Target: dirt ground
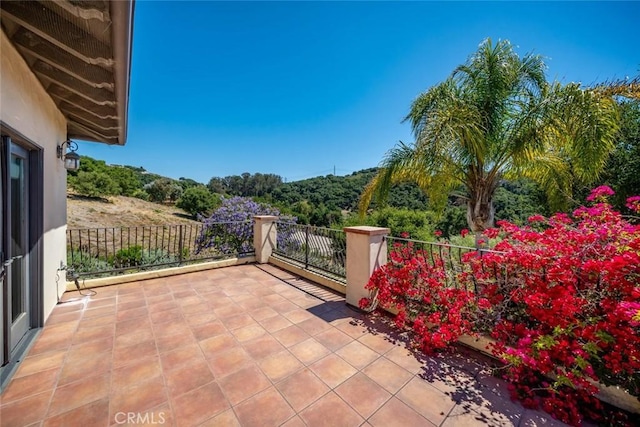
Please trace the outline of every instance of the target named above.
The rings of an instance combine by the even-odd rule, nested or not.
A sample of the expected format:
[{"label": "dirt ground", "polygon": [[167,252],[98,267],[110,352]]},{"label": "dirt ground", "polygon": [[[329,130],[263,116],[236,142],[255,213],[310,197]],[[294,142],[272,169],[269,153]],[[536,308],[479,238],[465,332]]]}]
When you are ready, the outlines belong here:
[{"label": "dirt ground", "polygon": [[130,197],[116,196],[103,200],[86,198],[69,194],[67,198],[67,216],[68,228],[129,227],[127,226],[194,224],[198,223],[190,218],[184,211],[173,206],[157,204]]}]

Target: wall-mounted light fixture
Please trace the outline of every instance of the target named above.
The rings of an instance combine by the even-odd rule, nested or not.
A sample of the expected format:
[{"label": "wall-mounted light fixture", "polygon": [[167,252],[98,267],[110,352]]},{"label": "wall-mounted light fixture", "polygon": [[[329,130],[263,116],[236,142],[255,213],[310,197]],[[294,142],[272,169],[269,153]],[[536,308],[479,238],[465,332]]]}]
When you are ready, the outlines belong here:
[{"label": "wall-mounted light fixture", "polygon": [[65,168],[70,171],[75,171],[79,169],[80,165],[80,156],[76,152],[78,145],[74,142],[70,140],[66,140],[61,144],[57,146],[57,157],[62,160],[63,160]]}]

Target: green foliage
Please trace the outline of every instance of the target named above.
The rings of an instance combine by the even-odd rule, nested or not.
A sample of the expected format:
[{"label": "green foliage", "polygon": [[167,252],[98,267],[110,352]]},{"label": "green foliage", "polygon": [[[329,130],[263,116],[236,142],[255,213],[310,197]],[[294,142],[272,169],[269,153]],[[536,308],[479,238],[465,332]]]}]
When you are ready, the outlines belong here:
[{"label": "green foliage", "polygon": [[141,265],[143,258],[143,250],[141,246],[137,245],[136,246],[132,246],[118,250],[115,255],[111,261],[111,264],[116,268],[132,267]]},{"label": "green foliage", "polygon": [[614,147],[614,138],[618,128],[618,118],[614,100],[593,90],[586,90],[575,84],[548,83],[545,76],[546,67],[540,55],[528,54],[521,58],[507,40],[494,43],[487,38],[465,63],[457,67],[445,81],[420,94],[412,104],[406,120],[410,122],[415,136],[415,143],[401,143],[388,152],[381,169],[366,187],[361,199],[360,209],[363,213],[373,200],[386,200],[393,183],[414,182],[428,194],[431,209],[441,211],[446,207],[449,194],[461,186],[467,199],[468,225],[471,230],[480,232],[494,225],[494,196],[503,179],[526,177],[537,181],[546,191],[551,203],[561,207],[571,193],[573,181],[588,183],[602,171],[607,157]]},{"label": "green foliage", "polygon": [[72,181],[69,184],[73,189],[78,194],[90,197],[104,197],[119,194],[120,189],[117,184],[107,173],[99,171],[93,171],[87,172],[83,171],[79,171]]},{"label": "green foliage", "polygon": [[146,191],[142,189],[137,189],[131,196],[142,200],[149,201],[150,199],[149,195]]},{"label": "green foliage", "polygon": [[208,215],[218,206],[220,206],[221,202],[220,197],[209,192],[207,188],[203,186],[198,186],[192,187],[186,189],[176,204],[177,207],[182,209],[189,213],[195,218],[199,214],[204,216]]},{"label": "green foliage", "polygon": [[399,237],[404,233],[408,233],[409,238],[420,240],[433,240],[434,224],[434,216],[433,212],[402,209],[391,207],[386,207],[375,211],[368,215],[363,220],[354,214],[345,220],[345,226],[366,225],[390,228],[392,236]]},{"label": "green foliage", "polygon": [[77,273],[92,272],[103,271],[112,269],[111,265],[104,259],[92,256],[90,253],[84,251],[76,250],[75,251],[67,250],[67,265]]},{"label": "green foliage", "polygon": [[138,174],[134,170],[124,167],[118,166],[108,167],[107,172],[120,189],[119,194],[125,196],[133,196],[135,192],[141,189],[142,184]]},{"label": "green foliage", "polygon": [[621,127],[616,144],[616,148],[609,160],[601,181],[611,186],[617,192],[612,198],[612,204],[622,212],[628,212],[624,202],[628,197],[636,195],[640,186],[640,101],[636,100],[620,103],[621,119]]},{"label": "green foliage", "polygon": [[222,178],[218,177],[212,177],[207,186],[211,192],[226,195],[248,197],[262,197],[270,193],[276,188],[282,184],[282,178],[274,174],[264,174],[260,173],[252,174],[246,172],[241,175],[233,175]]},{"label": "green foliage", "polygon": [[149,200],[158,203],[162,203],[169,199],[169,200],[174,201],[178,199],[182,192],[182,188],[169,178],[160,178],[144,186],[144,190],[149,194]]}]

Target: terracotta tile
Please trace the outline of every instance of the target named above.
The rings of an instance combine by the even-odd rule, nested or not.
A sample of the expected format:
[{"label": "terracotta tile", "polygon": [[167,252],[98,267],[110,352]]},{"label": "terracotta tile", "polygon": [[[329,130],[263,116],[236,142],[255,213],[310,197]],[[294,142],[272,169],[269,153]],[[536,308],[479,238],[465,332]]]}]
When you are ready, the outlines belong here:
[{"label": "terracotta tile", "polygon": [[365,335],[357,340],[373,350],[380,354],[383,354],[392,349],[397,345],[393,344],[384,334],[376,335],[370,333]]},{"label": "terracotta tile", "polygon": [[391,395],[380,386],[374,382],[365,375],[361,373],[357,373],[335,389],[336,393],[363,417],[367,419],[385,403],[390,399]]},{"label": "terracotta tile", "polygon": [[116,305],[111,305],[109,306],[104,306],[97,308],[90,309],[86,309],[83,316],[83,320],[86,319],[91,319],[106,315],[115,316],[116,312]]},{"label": "terracotta tile", "polygon": [[148,306],[160,304],[168,302],[173,302],[174,298],[172,294],[170,293],[165,293],[163,294],[150,296],[146,297],[146,301]]},{"label": "terracotta tile", "polygon": [[282,424],[282,427],[306,427],[306,425],[299,416],[295,416],[287,421],[286,423]]},{"label": "terracotta tile", "polygon": [[2,426],[13,427],[22,427],[42,420],[46,414],[52,392],[49,391],[33,395],[23,399],[0,405],[0,412],[2,417],[0,420]]},{"label": "terracotta tile", "polygon": [[64,413],[47,418],[44,422],[43,427],[65,427],[74,425],[81,426],[103,426],[105,427],[109,425],[109,398],[104,398],[99,400],[92,402]]},{"label": "terracotta tile", "polygon": [[110,371],[112,364],[111,354],[106,353],[92,355],[88,354],[82,357],[77,356],[73,358],[68,357],[63,366],[58,380],[58,384],[61,385],[69,383],[88,377],[102,374]]},{"label": "terracotta tile", "polygon": [[416,358],[415,354],[403,347],[398,346],[389,351],[385,353],[385,357],[403,368],[413,374],[420,372],[423,364]]},{"label": "terracotta tile", "polygon": [[120,322],[123,321],[128,321],[138,319],[138,321],[143,318],[148,321],[149,319],[149,309],[145,306],[141,306],[143,307],[138,307],[131,309],[118,311],[116,314],[116,321]]},{"label": "terracotta tile", "polygon": [[430,422],[408,406],[403,403],[393,396],[388,402],[371,417],[367,421],[374,427],[404,427],[408,426],[417,427],[435,427],[435,425]]},{"label": "terracotta tile", "polygon": [[332,389],[334,388],[357,373],[357,370],[341,358],[334,354],[329,354],[329,355],[309,366],[310,369]]},{"label": "terracotta tile", "polygon": [[114,347],[114,337],[110,336],[105,337],[105,338],[94,340],[84,343],[73,345],[69,348],[67,359],[76,360],[80,358],[93,357],[99,354],[110,353]]},{"label": "terracotta tile", "polygon": [[268,333],[260,325],[252,321],[251,325],[232,330],[233,334],[239,342],[243,342],[251,340],[262,336]]},{"label": "terracotta tile", "polygon": [[88,342],[93,340],[115,335],[115,322],[113,323],[94,328],[82,330],[83,331],[78,330],[74,335],[72,339],[72,344],[78,344]]},{"label": "terracotta tile", "polygon": [[264,319],[259,322],[264,329],[271,333],[273,333],[277,331],[285,328],[292,325],[292,323],[284,317],[279,314],[278,315]]},{"label": "terracotta tile", "polygon": [[174,308],[174,309],[157,312],[153,313],[153,312],[150,313],[150,317],[153,324],[157,324],[167,322],[174,322],[179,320],[183,320],[182,313],[179,308]]},{"label": "terracotta tile", "polygon": [[297,325],[304,330],[309,334],[313,336],[332,328],[332,326],[323,320],[316,317],[311,318],[306,320]]},{"label": "terracotta tile", "polygon": [[336,351],[337,354],[358,369],[362,369],[380,357],[379,354],[357,341],[353,341]]},{"label": "terracotta tile", "polygon": [[459,403],[450,411],[449,416],[457,416],[469,414],[474,414],[477,418],[482,420],[491,425],[521,425],[520,419],[522,415],[526,410],[517,402],[512,401],[508,398],[504,399],[480,387],[472,391],[472,393],[457,393],[455,396]]},{"label": "terracotta tile", "polygon": [[332,351],[335,351],[353,341],[354,339],[338,329],[332,327],[329,329],[314,336],[316,340]]},{"label": "terracotta tile", "polygon": [[178,320],[156,324],[152,324],[153,332],[156,338],[162,337],[180,334],[185,332],[183,331],[190,329],[189,325],[185,320],[181,319]]},{"label": "terracotta tile", "polygon": [[174,350],[181,347],[192,344],[196,344],[197,342],[195,338],[189,330],[187,330],[180,334],[173,335],[156,338],[156,343],[159,353],[162,353]]},{"label": "terracotta tile", "polygon": [[394,363],[383,357],[381,357],[366,367],[362,372],[390,393],[394,394],[410,380],[414,375]]},{"label": "terracotta tile", "polygon": [[309,426],[339,426],[344,427],[355,426],[359,426],[365,421],[337,395],[331,391],[306,409],[298,414],[305,422]]},{"label": "terracotta tile", "polygon": [[330,391],[329,387],[325,384],[307,368],[306,368],[291,375],[276,385],[276,387],[294,409],[298,412],[305,408]]},{"label": "terracotta tile", "polygon": [[296,325],[292,325],[273,333],[273,336],[282,344],[287,348],[299,343],[311,337],[309,336],[310,335]]},{"label": "terracotta tile", "polygon": [[137,300],[128,302],[122,302],[118,301],[117,308],[117,312],[120,313],[120,312],[143,307],[146,307],[146,300],[142,298],[142,299]]},{"label": "terracotta tile", "polygon": [[178,310],[182,313],[181,307],[175,301],[171,300],[172,301],[167,301],[159,303],[151,304],[148,300],[148,308],[149,312],[152,317],[162,312],[172,310]]},{"label": "terracotta tile", "polygon": [[252,365],[229,375],[219,379],[218,382],[225,395],[231,404],[235,405],[263,390],[272,385],[267,378],[256,365]]},{"label": "terracotta tile", "polygon": [[213,382],[176,398],[172,400],[172,406],[174,410],[175,419],[178,426],[195,426],[211,418],[229,408],[230,406],[217,383]]},{"label": "terracotta tile", "polygon": [[29,356],[20,362],[20,366],[14,376],[16,378],[51,369],[53,366],[60,368],[66,356],[67,352],[58,350],[32,356]]},{"label": "terracotta tile", "polygon": [[367,328],[360,322],[352,320],[345,321],[341,321],[338,323],[334,324],[336,328],[340,329],[341,331],[354,338],[359,339],[364,335],[368,333]]},{"label": "terracotta tile", "polygon": [[312,318],[315,316],[304,309],[296,309],[298,310],[293,310],[283,314],[288,320],[295,324],[297,324]]},{"label": "terracotta tile", "polygon": [[260,360],[258,363],[263,372],[274,382],[277,382],[285,378],[295,372],[301,369],[304,365],[295,357],[287,351],[282,351],[271,356]]},{"label": "terracotta tile", "polygon": [[160,295],[169,294],[171,293],[171,289],[167,286],[162,285],[158,284],[152,284],[146,285],[147,284],[143,285],[145,294],[148,298],[154,296]]},{"label": "terracotta tile", "polygon": [[200,347],[198,344],[191,344],[172,351],[160,354],[161,363],[164,371],[175,369],[189,363],[192,363],[197,360],[205,360],[204,356]]},{"label": "terracotta tile", "polygon": [[[213,311],[217,317],[221,319],[227,317],[236,315],[238,313],[243,311],[243,309],[228,298],[226,298],[229,302],[221,305],[221,300],[214,303],[209,302],[209,304],[213,306]],[[219,305],[213,305],[217,303]]]},{"label": "terracotta tile", "polygon": [[248,313],[257,321],[261,321],[271,317],[277,316],[278,314],[276,311],[269,307],[264,307],[263,305],[263,307],[253,310],[252,310]]},{"label": "terracotta tile", "polygon": [[146,327],[141,329],[128,333],[120,335],[116,335],[114,346],[116,350],[121,348],[126,347],[137,344],[137,343],[149,341],[155,339],[154,334],[151,328]]},{"label": "terracotta tile", "polygon": [[160,376],[125,389],[114,389],[110,397],[110,418],[114,420],[115,414],[119,412],[130,413],[128,412],[140,413],[164,403],[167,402],[167,394],[164,385],[164,381]]},{"label": "terracotta tile", "polygon": [[236,313],[236,315],[227,317],[220,318],[223,324],[230,330],[241,328],[247,326],[254,325],[255,321],[252,317],[245,313],[239,314]]},{"label": "terracotta tile", "polygon": [[174,398],[213,381],[214,377],[206,361],[197,360],[172,370],[165,372],[165,380],[170,397]]},{"label": "terracotta tile", "polygon": [[192,332],[198,341],[218,335],[226,333],[227,331],[226,327],[218,320],[213,321],[197,325],[191,327]]},{"label": "terracotta tile", "polygon": [[144,382],[162,375],[162,369],[160,361],[158,357],[148,357],[119,368],[113,370],[112,375],[111,386],[112,390],[116,390],[131,387],[139,383]]},{"label": "terracotta tile", "polygon": [[217,335],[207,339],[199,341],[199,345],[206,359],[211,358],[216,356],[216,354],[238,346],[239,345],[237,341],[234,336],[229,333],[224,333],[226,334]]},{"label": "terracotta tile", "polygon": [[88,319],[83,318],[80,322],[78,326],[78,331],[97,327],[111,324],[115,323],[116,319],[116,315],[114,311],[114,313],[92,318],[86,318]]},{"label": "terracotta tile", "polygon": [[72,302],[61,304],[56,305],[52,311],[51,316],[55,316],[63,314],[67,314],[73,312],[81,312],[85,307],[85,301],[75,301],[77,302]]},{"label": "terracotta tile", "polygon": [[209,313],[210,311],[209,305],[205,302],[202,302],[198,299],[199,302],[186,305],[183,305],[183,301],[178,301],[182,312],[184,316],[194,314]]},{"label": "terracotta tile", "polygon": [[48,417],[63,413],[91,402],[105,398],[109,395],[110,383],[110,374],[109,373],[98,376],[95,376],[87,378],[56,388],[47,415]]},{"label": "terracotta tile", "polygon": [[211,311],[205,311],[207,312],[193,313],[188,313],[183,315],[186,321],[190,326],[194,326],[206,323],[209,323],[217,320],[217,316]]},{"label": "terracotta tile", "polygon": [[284,350],[284,348],[276,339],[269,335],[266,335],[243,343],[243,346],[248,353],[256,360],[271,356]]},{"label": "terracotta tile", "polygon": [[155,342],[154,340],[144,342],[124,347],[115,348],[113,354],[113,366],[116,367],[123,366],[148,357],[157,355],[158,354]]},{"label": "terracotta tile", "polygon": [[3,405],[13,401],[21,399],[47,391],[51,391],[52,392],[56,384],[58,372],[61,370],[57,367],[54,368],[18,378],[14,378],[7,387],[0,398],[0,401]]},{"label": "terracotta tile", "polygon": [[67,323],[56,325],[46,327],[37,339],[29,354],[34,355],[56,350],[62,350],[66,349],[70,346],[72,338],[77,327],[77,323],[74,325],[67,322]]},{"label": "terracotta tile", "polygon": [[228,409],[199,425],[198,427],[242,427],[235,414],[233,409]]},{"label": "terracotta tile", "polygon": [[314,338],[310,338],[306,340],[293,346],[289,349],[300,361],[307,365],[309,365],[325,356],[331,352],[316,340]]},{"label": "terracotta tile", "polygon": [[396,397],[436,425],[440,424],[455,405],[455,402],[448,396],[431,386],[425,381],[417,377],[415,377],[396,394]]},{"label": "terracotta tile", "polygon": [[84,313],[80,310],[76,310],[78,311],[73,311],[65,313],[55,314],[50,315],[46,322],[45,327],[48,327],[67,323],[76,322],[76,327],[78,322],[82,317]]},{"label": "terracotta tile", "polygon": [[266,390],[237,406],[234,409],[240,422],[243,427],[265,427],[272,426],[277,427],[290,418],[295,415],[294,411],[278,392],[272,387]]},{"label": "terracotta tile", "polygon": [[274,304],[270,304],[271,308],[272,308],[276,311],[281,314],[296,310],[300,308],[293,303],[289,301],[286,300],[281,302]]},{"label": "terracotta tile", "polygon": [[228,350],[218,353],[212,358],[208,360],[209,366],[215,377],[220,377],[228,375],[241,369],[253,364],[253,361],[249,354],[241,347],[235,347]]}]

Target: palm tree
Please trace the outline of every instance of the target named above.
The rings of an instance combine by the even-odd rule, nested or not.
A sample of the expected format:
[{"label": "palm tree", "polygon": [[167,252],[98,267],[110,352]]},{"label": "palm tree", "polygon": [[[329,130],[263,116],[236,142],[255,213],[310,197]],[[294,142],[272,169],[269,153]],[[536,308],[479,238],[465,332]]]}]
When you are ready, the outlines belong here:
[{"label": "palm tree", "polygon": [[508,41],[493,43],[487,38],[464,65],[457,67],[449,78],[418,96],[405,120],[411,123],[416,142],[410,144],[400,143],[387,153],[377,174],[365,188],[360,201],[360,212],[364,213],[374,197],[383,202],[394,182],[414,181],[428,194],[432,207],[442,209],[452,191],[463,187],[467,203],[467,222],[479,240],[482,232],[494,224],[493,196],[503,178],[527,177],[535,180],[547,191],[551,205],[561,206],[571,193],[571,184],[576,179],[587,183],[596,178],[613,148],[618,126],[616,104],[610,95],[583,89],[577,84],[547,83],[545,76],[545,64],[539,55],[528,54],[520,59]]}]

